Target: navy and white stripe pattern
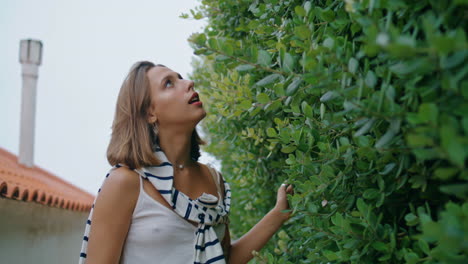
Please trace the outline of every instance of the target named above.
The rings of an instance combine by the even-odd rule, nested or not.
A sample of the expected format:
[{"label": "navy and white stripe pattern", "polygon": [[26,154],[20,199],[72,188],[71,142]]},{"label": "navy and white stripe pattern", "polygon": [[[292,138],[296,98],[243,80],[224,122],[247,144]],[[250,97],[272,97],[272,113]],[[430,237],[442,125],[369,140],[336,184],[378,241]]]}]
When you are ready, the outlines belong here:
[{"label": "navy and white stripe pattern", "polygon": [[[230,209],[231,192],[229,184],[223,180],[224,188],[224,200],[219,203],[217,197],[210,194],[203,193],[201,196],[194,200],[173,187],[173,167],[161,149],[157,148],[155,154],[162,163],[157,166],[149,166],[135,171],[139,173],[142,177],[147,178],[160,193],[178,215],[186,219],[198,223],[194,248],[194,264],[226,263],[221,244],[212,226],[220,224],[224,224],[228,222],[228,216]],[[87,222],[81,251],[79,264],[84,264],[86,259],[88,235],[91,227],[91,221],[94,205],[93,205]],[[114,167],[120,167],[120,164]]]},{"label": "navy and white stripe pattern", "polygon": [[212,226],[214,225],[227,223],[231,197],[229,184],[224,181],[224,200],[219,203],[217,197],[213,195],[204,193],[197,199],[193,200],[183,193],[173,187],[173,176],[174,170],[172,165],[168,160],[161,148],[157,148],[155,154],[162,163],[158,166],[153,166],[145,167],[138,171],[141,176],[148,179],[156,188],[177,214],[190,221],[198,223],[198,228],[194,248],[195,253],[193,262],[197,264],[222,263],[226,263],[221,244]]}]

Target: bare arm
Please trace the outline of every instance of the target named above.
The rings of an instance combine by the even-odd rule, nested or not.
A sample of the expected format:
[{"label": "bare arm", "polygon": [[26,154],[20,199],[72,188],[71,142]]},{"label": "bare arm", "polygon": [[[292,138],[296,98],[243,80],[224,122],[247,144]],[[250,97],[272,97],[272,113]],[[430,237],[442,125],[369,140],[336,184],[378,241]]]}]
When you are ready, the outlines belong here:
[{"label": "bare arm", "polygon": [[98,196],[94,206],[90,233],[89,237],[86,263],[89,264],[114,264],[119,262],[121,252],[130,224],[133,212],[139,193],[139,176],[134,172],[125,167],[121,167],[113,171],[105,181]]},{"label": "bare arm", "polygon": [[252,252],[253,250],[258,251],[262,248],[282,225],[290,216],[290,213],[286,213],[280,212],[289,208],[287,200],[287,193],[293,193],[292,185],[287,188],[283,185],[278,189],[277,202],[274,208],[267,214],[248,232],[238,240],[231,245],[229,257],[229,263],[233,264],[246,263],[253,258]]}]

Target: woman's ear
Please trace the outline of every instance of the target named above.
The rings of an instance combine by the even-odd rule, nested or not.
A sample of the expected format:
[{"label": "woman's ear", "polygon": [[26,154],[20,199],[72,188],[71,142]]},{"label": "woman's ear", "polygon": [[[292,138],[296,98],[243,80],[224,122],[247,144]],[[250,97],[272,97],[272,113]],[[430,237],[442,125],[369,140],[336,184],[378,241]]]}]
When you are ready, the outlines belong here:
[{"label": "woman's ear", "polygon": [[155,113],[154,114],[154,110],[151,106],[148,110],[147,117],[147,122],[151,124],[153,124],[157,121],[157,117]]},{"label": "woman's ear", "polygon": [[148,114],[148,123],[153,124],[157,121],[157,119],[156,115],[150,114]]}]

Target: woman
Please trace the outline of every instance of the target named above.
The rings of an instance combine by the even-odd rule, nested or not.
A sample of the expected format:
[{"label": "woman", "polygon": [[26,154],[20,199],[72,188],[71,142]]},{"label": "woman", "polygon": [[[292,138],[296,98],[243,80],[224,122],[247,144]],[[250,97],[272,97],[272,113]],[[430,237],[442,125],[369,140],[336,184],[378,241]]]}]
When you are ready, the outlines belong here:
[{"label": "woman", "polygon": [[164,66],[143,61],[135,64],[122,85],[118,98],[111,139],[107,153],[108,162],[114,166],[106,177],[96,199],[87,222],[80,260],[80,263],[95,264],[114,263],[247,263],[252,257],[252,250],[259,251],[289,217],[289,213],[282,212],[288,208],[287,193],[292,193],[292,187],[281,186],[278,191],[276,205],[263,219],[241,238],[231,244],[228,223],[228,216],[230,204],[230,191],[229,186],[218,172],[209,166],[197,162],[200,155],[199,145],[204,143],[198,136],[195,127],[206,115],[203,105],[194,89],[194,82],[184,79],[177,73]]}]

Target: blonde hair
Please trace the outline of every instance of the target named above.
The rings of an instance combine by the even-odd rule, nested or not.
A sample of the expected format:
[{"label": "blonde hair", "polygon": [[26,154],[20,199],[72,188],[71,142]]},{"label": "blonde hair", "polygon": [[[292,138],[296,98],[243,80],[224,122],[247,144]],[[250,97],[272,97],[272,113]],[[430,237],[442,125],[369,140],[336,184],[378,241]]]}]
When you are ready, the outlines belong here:
[{"label": "blonde hair", "polygon": [[[146,166],[157,165],[161,163],[154,154],[155,146],[159,145],[159,139],[151,124],[147,121],[148,110],[151,105],[151,92],[149,80],[146,73],[153,67],[166,67],[163,65],[154,63],[147,61],[141,61],[134,64],[131,68],[121,87],[117,101],[115,114],[112,129],[111,139],[107,149],[107,158],[109,163],[113,166],[120,163],[136,169]],[[206,144],[199,136],[195,128],[191,137],[191,158],[196,161],[200,156],[200,145]]]}]

